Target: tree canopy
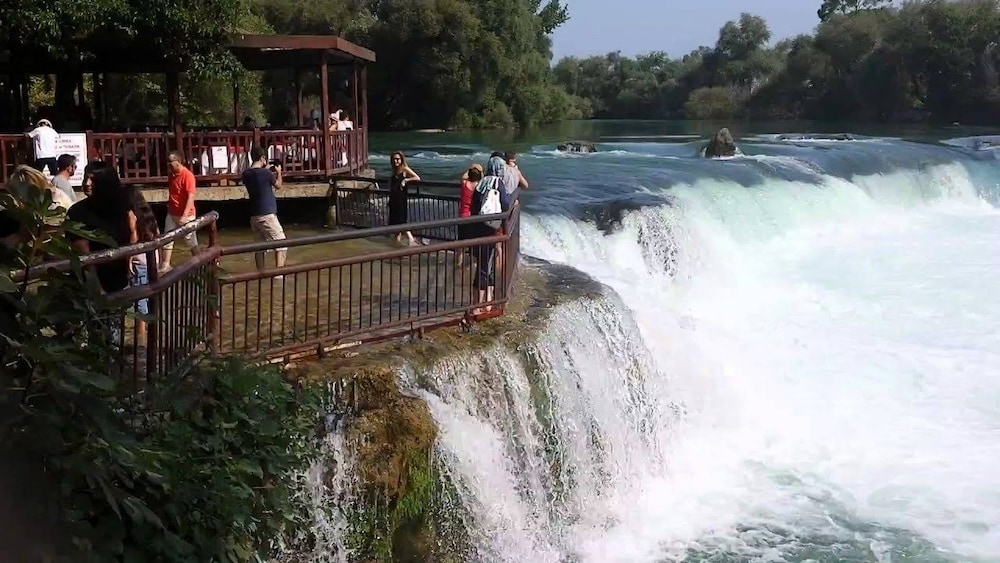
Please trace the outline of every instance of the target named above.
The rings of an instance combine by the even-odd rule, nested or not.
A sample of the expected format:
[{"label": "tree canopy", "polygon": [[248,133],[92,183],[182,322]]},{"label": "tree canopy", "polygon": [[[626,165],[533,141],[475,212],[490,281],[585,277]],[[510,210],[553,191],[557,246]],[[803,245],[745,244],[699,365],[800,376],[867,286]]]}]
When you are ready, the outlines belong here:
[{"label": "tree canopy", "polygon": [[[70,63],[82,56],[103,56],[102,46],[113,45],[118,54],[140,49],[151,58],[167,58],[193,70],[182,85],[182,100],[195,101],[184,115],[189,124],[208,124],[232,113],[232,89],[224,84],[240,79],[242,111],[264,123],[275,112],[281,120],[294,121],[288,109],[294,101],[289,70],[259,74],[231,72],[236,66],[224,50],[227,37],[236,32],[338,35],[376,51],[380,61],[368,70],[370,119],[373,127],[522,126],[584,116],[583,105],[552,82],[550,34],[570,17],[560,0],[316,0],[168,0],[151,4],[132,0],[56,0],[44,3],[15,0],[0,7],[0,45],[17,52],[42,52]],[[109,93],[112,108],[150,104],[138,113],[111,111],[119,119],[162,116],[162,77],[117,76]],[[74,92],[76,83],[69,73],[56,82],[56,104]],[[316,76],[306,78],[306,94],[318,96]]]},{"label": "tree canopy", "polygon": [[1000,6],[991,0],[928,0],[896,6],[885,0],[826,0],[819,14],[822,20],[813,35],[804,35],[769,45],[771,34],[763,19],[747,14],[721,27],[716,44],[673,59],[658,51],[630,59],[618,53],[580,59],[571,57],[560,60],[554,67],[555,81],[570,93],[589,101],[597,118],[725,118],[737,116],[780,119],[927,120],[1000,123]]},{"label": "tree canopy", "polygon": [[[184,118],[189,125],[220,125],[232,118],[232,81],[239,81],[241,113],[277,125],[295,123],[292,71],[242,72],[224,50],[226,38],[235,32],[338,35],[376,51],[379,60],[368,71],[369,124],[374,128],[527,126],[570,118],[724,118],[733,116],[810,119],[1000,121],[1000,7],[992,0],[921,0],[900,5],[889,0],[823,0],[815,33],[774,42],[767,21],[747,13],[721,27],[716,43],[675,58],[659,50],[630,58],[616,51],[602,56],[564,58],[552,67],[551,34],[571,16],[561,0],[221,0],[145,2],[137,0],[53,0],[45,3],[11,0],[0,5],[0,45],[26,57],[41,53],[71,62],[81,56],[147,56],[181,63],[192,70],[180,84]],[[165,116],[163,76],[121,74],[111,76],[106,101],[119,126],[150,122]],[[77,84],[68,74],[34,79],[32,92],[57,104],[71,103]],[[303,85],[309,106],[318,105],[318,77],[307,76]]]}]

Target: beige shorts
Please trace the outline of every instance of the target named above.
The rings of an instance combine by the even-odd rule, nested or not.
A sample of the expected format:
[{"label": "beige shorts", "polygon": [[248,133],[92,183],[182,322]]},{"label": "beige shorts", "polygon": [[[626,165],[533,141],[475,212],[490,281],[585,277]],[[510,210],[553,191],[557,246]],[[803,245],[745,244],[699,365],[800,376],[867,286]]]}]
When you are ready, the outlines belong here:
[{"label": "beige shorts", "polygon": [[[286,236],[276,214],[267,214],[269,215],[255,216],[250,217],[250,226],[255,235],[256,240],[261,241],[285,240]],[[279,248],[275,251],[287,251],[287,248]]]},{"label": "beige shorts", "polygon": [[[165,219],[164,228],[164,233],[170,232],[195,219],[195,216],[183,217],[176,217],[168,214]],[[184,238],[184,240],[189,248],[197,248],[198,244],[196,232],[192,232]],[[173,250],[173,240],[164,245],[164,250]]]}]

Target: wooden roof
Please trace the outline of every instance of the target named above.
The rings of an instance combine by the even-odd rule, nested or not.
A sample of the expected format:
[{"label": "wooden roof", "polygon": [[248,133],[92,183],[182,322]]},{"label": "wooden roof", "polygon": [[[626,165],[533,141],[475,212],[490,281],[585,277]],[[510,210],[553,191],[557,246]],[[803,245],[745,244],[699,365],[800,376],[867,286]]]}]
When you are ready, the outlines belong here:
[{"label": "wooden roof", "polygon": [[241,34],[233,37],[228,47],[248,69],[289,68],[293,66],[300,66],[306,61],[319,63],[321,57],[326,56],[329,62],[361,60],[375,63],[376,57],[374,52],[337,36],[315,35],[263,35]]},{"label": "wooden roof", "polygon": [[[373,62],[377,59],[374,52],[336,36],[312,35],[268,35],[238,34],[233,36],[227,47],[247,70],[264,70],[318,66],[324,58],[332,65],[350,64],[356,61]],[[75,65],[52,58],[43,52],[25,52],[13,47],[9,50],[0,49],[0,72],[39,74],[55,73],[71,66],[84,72],[136,73],[164,73],[171,69],[184,70],[169,64],[162,55],[151,51],[149,43],[139,43],[132,46],[97,44],[88,46],[90,55]]]}]

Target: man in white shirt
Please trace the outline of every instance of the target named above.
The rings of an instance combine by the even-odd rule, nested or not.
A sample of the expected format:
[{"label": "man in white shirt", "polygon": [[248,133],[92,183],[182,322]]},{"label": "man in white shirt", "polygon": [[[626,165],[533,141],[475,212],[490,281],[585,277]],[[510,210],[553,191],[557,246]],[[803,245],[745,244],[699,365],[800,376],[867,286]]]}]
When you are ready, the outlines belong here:
[{"label": "man in white shirt", "polygon": [[51,122],[46,119],[39,120],[35,129],[25,135],[33,140],[35,157],[34,168],[42,173],[43,167],[48,169],[50,175],[55,176],[58,172],[56,146],[56,141],[58,134],[53,128]]}]

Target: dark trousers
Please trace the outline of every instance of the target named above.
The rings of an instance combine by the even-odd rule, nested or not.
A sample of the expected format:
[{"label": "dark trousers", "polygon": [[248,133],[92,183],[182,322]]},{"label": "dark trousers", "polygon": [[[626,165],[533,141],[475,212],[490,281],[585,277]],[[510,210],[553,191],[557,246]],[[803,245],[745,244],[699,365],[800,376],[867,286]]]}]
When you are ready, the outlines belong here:
[{"label": "dark trousers", "polygon": [[35,160],[33,167],[40,172],[44,172],[44,168],[48,169],[50,175],[54,176],[58,173],[57,158],[53,157],[49,157],[47,158],[40,158]]}]

